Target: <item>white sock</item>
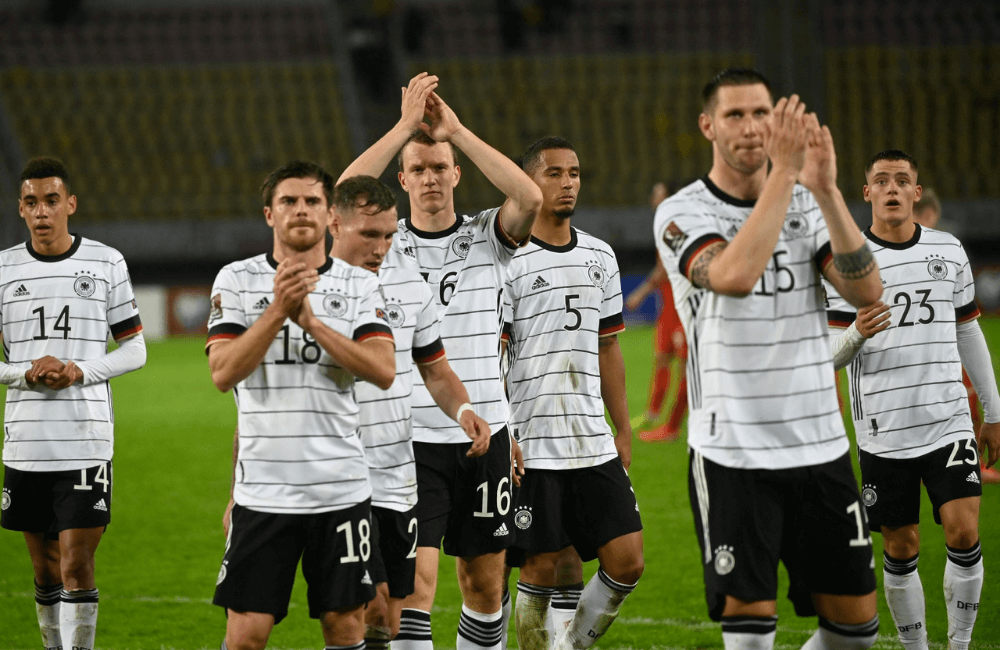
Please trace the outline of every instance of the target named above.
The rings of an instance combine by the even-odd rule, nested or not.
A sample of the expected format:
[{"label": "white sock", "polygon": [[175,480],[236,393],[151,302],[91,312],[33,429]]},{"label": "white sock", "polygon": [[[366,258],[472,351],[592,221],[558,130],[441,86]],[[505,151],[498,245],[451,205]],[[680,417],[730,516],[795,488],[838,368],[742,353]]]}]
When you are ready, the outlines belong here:
[{"label": "white sock", "polygon": [[773,648],[776,632],[777,616],[764,617],[750,616],[734,616],[732,617],[723,617],[721,621],[722,633],[725,650],[769,650]]},{"label": "white sock", "polygon": [[895,559],[884,552],[884,589],[887,603],[893,618],[900,641],[906,650],[928,650],[924,594],[917,567],[919,554],[904,560]]},{"label": "white sock", "polygon": [[819,617],[819,628],[809,640],[802,646],[802,650],[866,650],[872,646],[878,638],[879,622],[878,614],[868,622],[861,624],[841,624]]},{"label": "white sock", "polygon": [[546,620],[546,627],[550,632],[550,639],[557,639],[568,627],[573,618],[585,584],[581,582],[569,586],[557,587],[550,603]]},{"label": "white sock", "polygon": [[502,611],[498,609],[495,613],[485,614],[473,611],[463,604],[461,613],[456,641],[456,650],[501,650],[501,637]]},{"label": "white sock", "polygon": [[553,650],[581,650],[590,647],[605,634],[617,616],[623,602],[636,585],[625,585],[612,580],[601,568],[585,587],[575,614],[566,632],[558,638]]},{"label": "white sock", "polygon": [[518,596],[515,609],[515,627],[519,650],[548,650],[553,639],[546,627],[546,619],[553,593],[553,588],[543,587],[517,581]]},{"label": "white sock", "polygon": [[98,610],[98,589],[80,590],[68,591],[64,589],[61,593],[60,618],[60,630],[63,649],[93,650]]},{"label": "white sock", "polygon": [[392,641],[392,650],[433,650],[433,645],[431,631],[431,616],[429,612],[404,607],[401,611],[399,634]]},{"label": "white sock", "polygon": [[947,559],[944,574],[944,591],[949,623],[948,630],[949,650],[967,650],[977,616],[984,575],[984,570],[980,544],[978,540],[973,547],[963,550],[947,547]]},{"label": "white sock", "polygon": [[61,650],[62,644],[60,633],[60,614],[61,592],[64,585],[42,586],[35,582],[35,590],[36,612],[44,650]]},{"label": "white sock", "polygon": [[391,630],[387,628],[370,626],[366,625],[364,637],[364,644],[363,648],[366,650],[388,650],[391,638]]},{"label": "white sock", "polygon": [[365,650],[365,642],[364,641],[348,646],[325,646],[324,650]]},{"label": "white sock", "polygon": [[501,642],[501,648],[507,648],[507,643],[509,626],[512,610],[511,595],[509,589],[505,583],[503,591],[501,607],[502,619]]}]

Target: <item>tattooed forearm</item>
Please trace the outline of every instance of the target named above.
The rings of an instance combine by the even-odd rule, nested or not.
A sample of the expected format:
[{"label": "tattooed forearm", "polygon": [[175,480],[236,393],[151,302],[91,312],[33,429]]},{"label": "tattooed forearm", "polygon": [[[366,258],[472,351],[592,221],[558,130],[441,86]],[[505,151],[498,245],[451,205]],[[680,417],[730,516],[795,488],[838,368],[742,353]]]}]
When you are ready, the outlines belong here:
[{"label": "tattooed forearm", "polygon": [[835,268],[842,277],[848,280],[857,280],[866,277],[877,268],[875,260],[866,242],[865,243],[857,250],[850,253],[835,253],[833,256],[833,263]]},{"label": "tattooed forearm", "polygon": [[709,267],[712,261],[726,246],[728,242],[718,242],[706,248],[694,261],[689,272],[689,278],[694,285],[701,288],[712,290],[709,275]]}]

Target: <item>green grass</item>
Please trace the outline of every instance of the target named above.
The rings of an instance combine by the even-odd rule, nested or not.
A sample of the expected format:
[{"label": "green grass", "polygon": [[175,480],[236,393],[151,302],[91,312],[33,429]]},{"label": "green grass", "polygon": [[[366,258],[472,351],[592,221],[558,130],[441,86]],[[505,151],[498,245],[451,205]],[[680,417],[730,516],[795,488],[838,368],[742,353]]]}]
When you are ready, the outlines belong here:
[{"label": "green grass", "polygon": [[[97,644],[102,650],[179,649],[218,648],[226,625],[222,611],[209,604],[224,547],[220,516],[227,501],[235,409],[231,396],[219,394],[210,383],[201,341],[173,341],[149,345],[149,361],[143,370],[114,380],[116,419],[114,520],[97,553],[97,583],[102,595]],[[687,497],[686,454],[684,443],[648,444],[635,440],[631,473],[645,525],[646,572],[612,629],[597,647],[609,649],[721,648],[721,631],[707,619],[697,543]],[[0,650],[40,647],[33,606],[31,568],[22,536],[3,530],[0,539]],[[1000,554],[1000,486],[986,486],[982,507],[981,533],[987,573],[973,648],[1000,648],[1000,585],[992,576]],[[941,529],[933,524],[925,498],[921,529],[923,539],[920,569],[927,596],[928,626],[933,648],[946,644],[946,622],[941,585],[945,554]],[[652,330],[635,329],[622,336],[631,411],[637,414],[644,406],[651,365]],[[307,618],[304,583],[299,578],[288,618],[275,629],[270,648],[318,648],[322,642],[317,623]],[[437,648],[453,648],[460,604],[452,560],[444,557],[433,621]],[[788,581],[781,577],[777,647],[799,648],[815,627],[815,619],[797,619],[784,595]],[[880,591],[881,647],[900,647]],[[1000,320],[982,320],[997,368],[1000,359]],[[881,585],[881,539],[875,535],[877,574]],[[589,564],[588,577],[597,568]]]}]

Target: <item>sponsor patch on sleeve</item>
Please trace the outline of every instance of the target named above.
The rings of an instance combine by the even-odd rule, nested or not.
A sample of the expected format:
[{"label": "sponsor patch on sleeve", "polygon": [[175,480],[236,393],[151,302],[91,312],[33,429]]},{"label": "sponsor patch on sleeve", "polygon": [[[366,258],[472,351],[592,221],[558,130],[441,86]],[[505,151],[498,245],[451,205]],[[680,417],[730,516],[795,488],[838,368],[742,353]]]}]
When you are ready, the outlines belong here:
[{"label": "sponsor patch on sleeve", "polygon": [[676,254],[680,251],[689,236],[682,231],[676,222],[671,222],[665,230],[662,238],[664,243]]},{"label": "sponsor patch on sleeve", "polygon": [[209,317],[209,322],[215,321],[223,316],[222,303],[222,299],[221,294],[216,293],[210,300],[211,306]]}]

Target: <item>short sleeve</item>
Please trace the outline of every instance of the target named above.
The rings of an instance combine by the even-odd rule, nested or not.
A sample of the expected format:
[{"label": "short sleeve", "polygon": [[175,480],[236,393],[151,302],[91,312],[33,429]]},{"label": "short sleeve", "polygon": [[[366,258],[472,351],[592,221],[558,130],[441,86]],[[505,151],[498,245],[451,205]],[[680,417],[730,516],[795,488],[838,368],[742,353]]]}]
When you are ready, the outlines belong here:
[{"label": "short sleeve", "polygon": [[249,323],[242,303],[240,299],[241,293],[237,275],[234,270],[229,267],[224,267],[218,274],[212,288],[210,296],[210,310],[208,320],[208,336],[206,344],[206,352],[212,344],[221,340],[234,339],[247,330]]},{"label": "short sleeve", "polygon": [[821,274],[833,258],[828,227],[820,209],[811,192],[804,191],[800,208],[802,212],[813,226],[813,259],[816,270]]},{"label": "short sleeve", "polygon": [[606,279],[604,285],[604,293],[601,307],[598,333],[600,337],[617,334],[625,329],[622,313],[623,305],[619,268],[614,253],[609,251],[605,254],[606,264]]},{"label": "short sleeve", "polygon": [[847,328],[855,321],[857,314],[856,308],[841,297],[831,283],[823,278],[822,282],[826,303],[827,318],[829,327]]},{"label": "short sleeve", "polygon": [[107,308],[107,319],[112,336],[115,341],[121,341],[141,332],[142,328],[138,309],[126,264],[123,258],[120,257],[112,263]]},{"label": "short sleeve", "polygon": [[716,242],[726,240],[721,234],[717,220],[714,215],[707,214],[703,207],[697,202],[681,199],[666,199],[657,209],[654,224],[654,234],[657,248],[665,267],[676,269],[684,278],[689,278],[690,264],[706,247]]},{"label": "short sleeve", "polygon": [[522,242],[514,242],[503,230],[499,216],[501,207],[497,207],[479,213],[472,221],[475,231],[474,240],[482,238],[487,241],[494,256],[500,261],[503,266],[507,266],[520,246],[526,245],[530,240],[530,236]]},{"label": "short sleeve", "polygon": [[954,286],[954,304],[957,324],[972,321],[981,315],[975,300],[975,284],[969,260],[963,246],[958,242],[959,251],[956,257],[957,274]]},{"label": "short sleeve", "polygon": [[384,296],[376,276],[372,274],[361,281],[359,289],[359,307],[354,325],[353,340],[358,341],[364,341],[375,338],[384,338],[390,341],[394,340],[391,328],[389,324]]},{"label": "short sleeve", "polygon": [[430,363],[445,356],[445,351],[440,336],[440,324],[429,286],[421,281],[419,287],[421,306],[417,314],[413,337],[412,357],[415,363],[422,364]]}]

